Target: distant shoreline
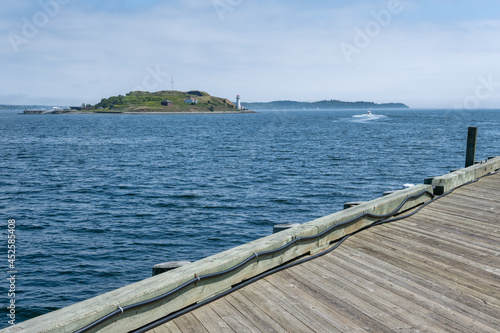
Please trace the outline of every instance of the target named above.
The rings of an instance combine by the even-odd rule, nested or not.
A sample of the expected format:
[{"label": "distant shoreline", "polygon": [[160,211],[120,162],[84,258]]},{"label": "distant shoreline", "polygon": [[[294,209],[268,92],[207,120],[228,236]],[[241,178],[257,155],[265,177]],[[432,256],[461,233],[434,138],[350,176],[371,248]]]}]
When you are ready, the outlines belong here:
[{"label": "distant shoreline", "polygon": [[253,102],[255,103],[247,102],[243,103],[247,108],[258,111],[261,110],[290,110],[288,111],[297,110],[309,111],[317,110],[352,109],[368,110],[381,109],[410,109],[406,104],[400,103],[382,103],[378,104],[373,102],[366,102],[362,101],[352,102],[348,102],[336,100],[326,100],[314,102],[302,102],[285,100],[283,101],[261,102]]},{"label": "distant shoreline", "polygon": [[230,111],[189,111],[191,112],[183,111],[178,112],[172,111],[168,112],[164,111],[157,111],[159,112],[151,111],[147,111],[143,112],[139,111],[134,112],[118,111],[68,111],[63,110],[59,111],[51,111],[36,113],[28,113],[22,112],[17,114],[26,115],[41,115],[64,114],[101,114],[132,115],[176,115],[197,114],[247,114],[258,113],[255,111],[250,110]]}]

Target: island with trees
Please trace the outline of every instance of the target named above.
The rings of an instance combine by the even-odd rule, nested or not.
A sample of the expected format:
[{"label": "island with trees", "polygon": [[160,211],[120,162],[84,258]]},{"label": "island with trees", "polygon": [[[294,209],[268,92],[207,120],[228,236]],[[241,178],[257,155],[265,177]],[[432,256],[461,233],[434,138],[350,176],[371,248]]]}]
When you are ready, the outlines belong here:
[{"label": "island with trees", "polygon": [[193,90],[185,92],[170,90],[168,91],[149,92],[141,91],[134,91],[130,92],[125,95],[112,96],[107,98],[102,98],[100,102],[94,105],[88,104],[83,104],[80,106],[73,106],[68,109],[64,109],[55,107],[51,110],[25,110],[24,114],[38,114],[49,113],[53,114],[70,113],[108,113],[149,114],[180,113],[185,114],[194,113],[255,113],[242,107],[238,108],[235,104],[228,99],[212,96],[206,92],[197,90]]},{"label": "island with trees", "polygon": [[198,90],[193,90],[185,92],[169,90],[169,91],[148,92],[140,91],[134,91],[124,95],[113,96],[108,98],[104,98],[98,103],[92,106],[87,105],[83,110],[98,112],[115,112],[138,113],[206,113],[219,112],[243,113],[254,112],[246,109],[238,109],[235,104],[228,99],[212,96],[206,92]]},{"label": "island with trees", "polygon": [[245,106],[253,110],[321,110],[344,109],[408,109],[409,107],[402,103],[383,103],[379,104],[372,102],[359,101],[355,102],[349,102],[337,100],[325,100],[314,102],[302,102],[286,100],[282,101],[262,102],[249,103],[249,102],[244,103]]},{"label": "island with trees", "polygon": [[35,114],[84,113],[99,113],[168,114],[175,113],[179,114],[216,113],[251,113],[262,110],[313,110],[356,109],[408,109],[409,107],[402,103],[378,103],[364,101],[350,102],[335,100],[325,100],[314,102],[302,102],[286,100],[266,102],[243,103],[244,108],[241,104],[239,94],[236,98],[236,104],[226,98],[212,96],[206,92],[198,90],[193,90],[185,92],[172,90],[165,90],[156,92],[134,91],[130,92],[125,95],[112,96],[107,98],[102,98],[100,102],[94,105],[88,104],[66,108],[54,107],[49,110],[44,108],[28,109],[24,110],[23,114]]}]

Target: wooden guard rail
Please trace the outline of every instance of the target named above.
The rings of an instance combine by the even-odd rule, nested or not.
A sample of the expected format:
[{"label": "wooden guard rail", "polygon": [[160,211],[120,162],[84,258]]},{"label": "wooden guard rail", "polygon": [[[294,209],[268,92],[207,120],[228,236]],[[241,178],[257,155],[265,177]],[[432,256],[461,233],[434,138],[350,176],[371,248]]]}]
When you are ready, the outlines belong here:
[{"label": "wooden guard rail", "polygon": [[500,168],[500,157],[490,157],[486,162],[482,163],[475,164],[466,168],[458,170],[442,176],[433,178],[431,183],[434,189],[434,194],[440,195],[449,191],[457,187],[474,180],[479,178]]},{"label": "wooden guard rail", "polygon": [[[353,207],[312,221],[291,229],[286,230],[211,256],[169,272],[164,273],[41,316],[2,330],[0,332],[52,332],[73,332],[86,326],[121,307],[151,299],[169,291],[196,277],[223,271],[238,264],[256,253],[277,249],[297,238],[316,235],[333,226],[352,219],[367,212],[378,215],[382,215],[392,212],[407,198],[422,192],[436,190],[443,192],[500,168],[500,157],[490,159],[485,163],[476,165],[445,176],[433,178],[432,185],[418,185]],[[378,220],[372,217],[364,217],[354,222],[346,225],[338,229],[334,229],[317,240],[300,242],[278,253],[253,259],[249,264],[229,274],[201,281],[184,289],[181,295],[174,295],[151,304],[125,312],[92,329],[88,332],[126,332],[143,326],[176,311],[229,289],[234,285],[303,255],[316,253],[328,247],[331,242],[368,225]],[[398,212],[405,211],[430,200],[430,195],[423,195],[408,200]]]}]

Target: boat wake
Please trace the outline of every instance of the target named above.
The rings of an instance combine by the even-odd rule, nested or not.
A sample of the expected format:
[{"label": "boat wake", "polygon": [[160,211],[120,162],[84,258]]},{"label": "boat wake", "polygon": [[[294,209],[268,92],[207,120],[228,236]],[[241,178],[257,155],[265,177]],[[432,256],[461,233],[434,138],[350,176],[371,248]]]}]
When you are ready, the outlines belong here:
[{"label": "boat wake", "polygon": [[353,115],[354,121],[360,122],[377,120],[387,117],[384,115],[374,114],[369,111],[367,113],[359,115]]}]

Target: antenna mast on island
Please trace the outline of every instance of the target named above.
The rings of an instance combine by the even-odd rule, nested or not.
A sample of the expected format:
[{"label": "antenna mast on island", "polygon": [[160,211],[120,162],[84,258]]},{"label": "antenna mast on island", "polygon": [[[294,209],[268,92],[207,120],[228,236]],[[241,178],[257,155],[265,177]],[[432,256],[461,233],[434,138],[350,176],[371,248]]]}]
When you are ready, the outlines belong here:
[{"label": "antenna mast on island", "polygon": [[171,89],[173,92],[174,88],[174,83],[173,74],[172,76],[171,83],[172,87],[171,85],[172,89]]}]

